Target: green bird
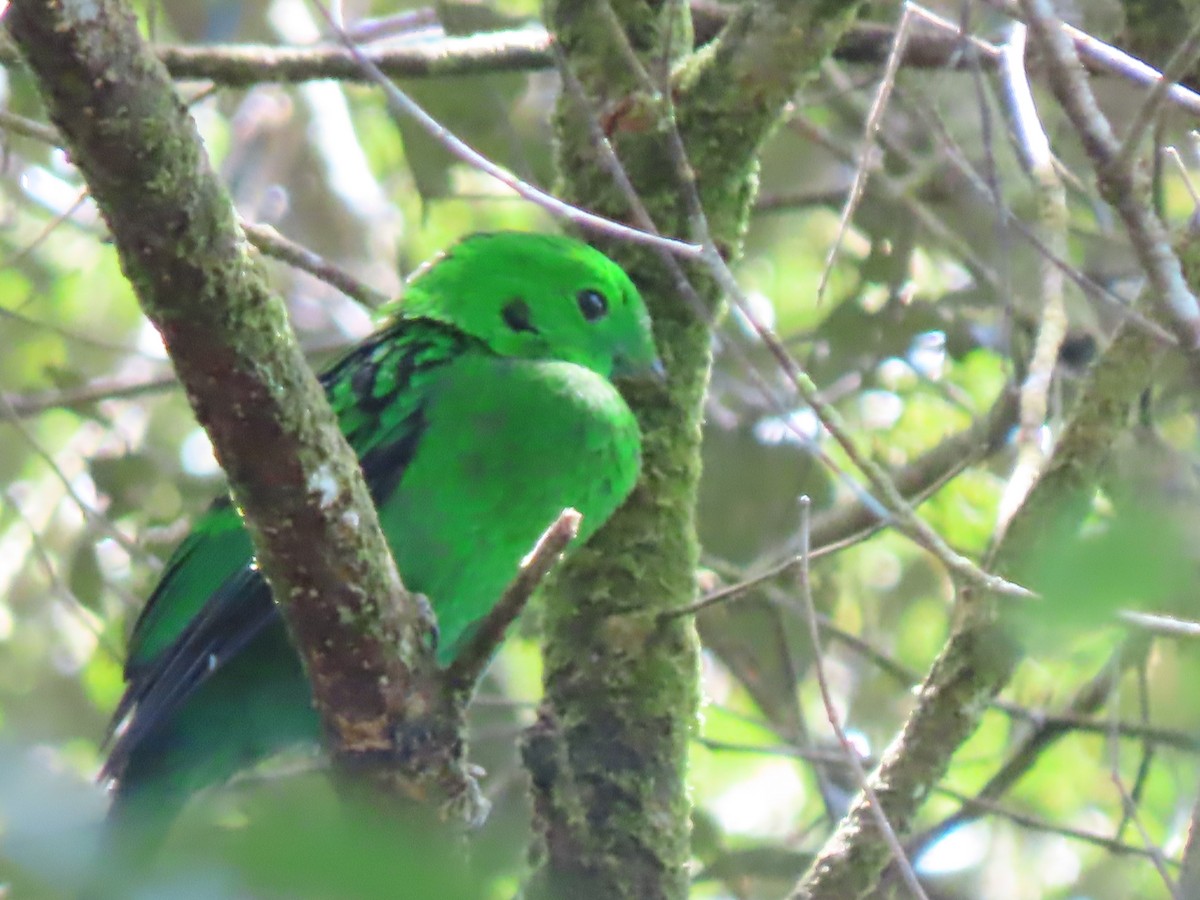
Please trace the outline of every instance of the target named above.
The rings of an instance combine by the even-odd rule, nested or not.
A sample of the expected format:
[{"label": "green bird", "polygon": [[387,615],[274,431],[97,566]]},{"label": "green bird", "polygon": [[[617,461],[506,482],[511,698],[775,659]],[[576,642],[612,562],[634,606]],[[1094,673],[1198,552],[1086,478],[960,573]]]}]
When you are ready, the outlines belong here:
[{"label": "green bird", "polygon": [[[565,507],[575,507],[584,517],[575,545],[587,540],[623,502],[639,476],[641,443],[636,420],[610,379],[662,375],[647,311],[635,285],[621,268],[594,248],[565,237],[507,232],[471,235],[421,268],[407,286],[400,304],[385,325],[320,377],[343,432],[356,453],[405,586],[430,598],[439,626],[437,661],[445,666],[499,598],[539,536]],[[125,823],[152,844],[191,794],[294,744],[318,741],[320,730],[307,681],[236,509],[224,498],[207,510],[172,557],[132,631],[125,670],[126,689],[113,718],[112,747],[101,776],[112,783],[110,822]]]}]

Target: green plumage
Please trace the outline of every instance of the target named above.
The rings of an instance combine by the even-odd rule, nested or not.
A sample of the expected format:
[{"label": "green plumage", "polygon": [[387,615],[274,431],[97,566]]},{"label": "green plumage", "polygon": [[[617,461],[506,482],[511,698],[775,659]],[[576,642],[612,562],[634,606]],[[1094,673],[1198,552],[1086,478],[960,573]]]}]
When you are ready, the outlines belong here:
[{"label": "green plumage", "polygon": [[[469,237],[416,273],[388,324],[321,376],[342,429],[357,454],[380,515],[380,521],[407,587],[429,597],[439,621],[438,661],[451,661],[462,639],[495,603],[537,538],[565,506],[583,512],[579,544],[602,525],[633,488],[640,465],[640,438],[635,419],[609,379],[660,372],[645,307],[632,282],[618,266],[588,246],[560,237],[500,232]],[[253,565],[251,544],[235,510],[226,499],[213,505],[172,557],[132,634],[126,668],[127,689],[113,721],[119,726],[104,775],[115,780],[113,818],[157,834],[191,793],[296,742],[317,741],[319,728],[305,677],[265,583]]]}]

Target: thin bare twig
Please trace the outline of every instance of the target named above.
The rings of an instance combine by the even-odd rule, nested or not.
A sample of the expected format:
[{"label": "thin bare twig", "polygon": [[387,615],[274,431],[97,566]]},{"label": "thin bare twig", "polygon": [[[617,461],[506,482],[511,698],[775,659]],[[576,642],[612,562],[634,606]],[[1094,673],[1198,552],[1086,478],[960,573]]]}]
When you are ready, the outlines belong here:
[{"label": "thin bare twig", "polygon": [[1153,614],[1130,610],[1122,610],[1117,613],[1118,620],[1129,626],[1153,635],[1177,639],[1195,640],[1200,637],[1200,623],[1165,615]]},{"label": "thin bare twig", "polygon": [[1176,168],[1183,184],[1193,204],[1193,217],[1200,211],[1200,193],[1193,181],[1190,173],[1177,148],[1173,146],[1163,147],[1163,152]]},{"label": "thin bare twig", "polygon": [[31,394],[0,394],[0,404],[10,409],[15,419],[25,419],[54,408],[77,408],[112,399],[125,399],[168,390],[178,387],[178,381],[172,372],[156,376],[134,380],[105,379],[88,383],[75,388]]},{"label": "thin bare twig", "polygon": [[[1098,847],[1114,854],[1149,858],[1151,854],[1144,848],[1091,832],[1055,824],[995,801],[970,796],[962,792],[943,786],[933,788],[933,793],[959,802],[976,814],[984,813],[1008,820],[1021,827],[1034,831],[1056,835]],[[698,744],[716,752],[749,753],[803,760],[808,762],[845,765],[845,758],[836,751],[797,748],[790,745],[767,745],[747,744],[703,738],[696,738]],[[1174,861],[1168,860],[1168,865],[1175,865]],[[1190,897],[1197,894],[1183,894]]]},{"label": "thin bare twig", "polygon": [[59,146],[61,139],[56,129],[50,126],[4,110],[0,110],[0,129],[15,134],[23,135],[53,146]]},{"label": "thin bare twig", "polygon": [[[1117,732],[1113,728],[1108,737],[1110,764],[1110,779],[1119,797],[1122,808],[1123,822],[1128,822],[1132,824],[1157,871],[1170,896],[1176,900],[1181,900],[1176,885],[1168,869],[1166,860],[1161,850],[1151,838],[1143,822],[1136,803],[1126,788],[1120,770],[1120,746]],[[1114,667],[1112,675],[1113,685],[1111,693],[1118,700],[1119,685],[1118,670]],[[1114,721],[1119,712],[1119,702],[1114,702],[1109,706]]]},{"label": "thin bare twig", "polygon": [[1029,599],[1035,595],[1027,589],[981,569],[976,563],[955,551],[912,509],[881,465],[861,452],[842,417],[831,404],[822,399],[815,385],[771,330],[758,321],[729,270],[710,243],[706,243],[706,259],[721,285],[732,297],[763,342],[795,386],[799,394],[882,500],[883,505],[893,517],[896,528],[933,555],[952,573],[988,591],[1010,598]]},{"label": "thin bare twig", "polygon": [[[1059,354],[1068,326],[1062,270],[1045,256],[1040,256],[1041,317],[1021,391],[1017,459],[999,504],[997,530],[1001,532],[1028,495],[1045,464],[1048,454],[1042,433],[1047,421],[1048,401]],[[1025,65],[1027,28],[1023,23],[1015,23],[1003,51],[1001,70],[1006,88],[1012,122],[1026,165],[1035,183],[1039,234],[1052,255],[1066,257],[1069,216],[1065,191],[1048,139],[1037,112]]]},{"label": "thin bare twig", "polygon": [[811,590],[808,561],[811,499],[805,496],[800,498],[801,512],[800,536],[801,540],[801,562],[798,574],[798,585],[801,608],[807,624],[813,652],[813,668],[828,722],[844,754],[844,761],[852,768],[856,783],[867,799],[876,825],[892,853],[894,862],[913,896],[927,900],[927,896],[920,884],[902,845],[889,820],[882,804],[869,782],[865,768],[856,748],[844,730],[825,674],[820,632]]},{"label": "thin bare twig", "polygon": [[[1164,79],[1162,73],[1135,57],[1067,23],[1058,21],[1056,26],[1072,44],[1081,57],[1093,66],[1139,85],[1152,87]],[[1181,84],[1170,84],[1166,94],[1171,102],[1193,114],[1200,115],[1200,96]],[[983,0],[984,3],[1030,25],[1034,25],[1034,17],[1022,0]]]},{"label": "thin bare twig", "polygon": [[[1054,712],[1028,707],[1003,699],[991,699],[988,706],[1014,719],[1033,726],[1033,733],[1025,740],[1043,742],[1057,735],[1071,733],[1106,735],[1115,731],[1123,738],[1142,741],[1192,754],[1200,753],[1200,740],[1188,731],[1123,720],[1116,723],[1090,715],[1108,698],[1107,685],[1101,690],[1097,688],[1097,679],[1093,679],[1076,693],[1064,710]],[[856,654],[864,658],[907,690],[920,681],[921,675],[864,638],[843,629],[827,617],[819,615],[819,622],[826,637],[839,642]],[[1015,768],[1019,750],[1010,761]],[[985,794],[991,797],[995,789]]]},{"label": "thin bare twig", "polygon": [[89,196],[88,190],[84,188],[68,208],[56,214],[37,236],[19,250],[0,262],[0,270],[13,267],[28,257],[36,250],[62,225],[71,220],[74,216],[85,204]]},{"label": "thin bare twig", "polygon": [[[1143,797],[1157,749],[1152,741],[1144,740],[1140,742],[1140,758],[1130,795],[1135,808],[1139,806]],[[1143,653],[1136,668],[1139,718],[1142,724],[1148,724],[1150,720],[1150,690],[1145,655]],[[1115,710],[1108,716],[1113,726],[1108,733],[1111,741],[1121,736],[1118,726],[1119,716]],[[1130,818],[1124,816],[1113,834],[1118,838],[1122,837]]]},{"label": "thin bare twig", "polygon": [[23,327],[47,332],[58,336],[69,342],[87,346],[107,352],[127,357],[136,356],[150,356],[146,352],[136,348],[109,341],[84,333],[71,330],[51,321],[43,321],[27,316],[20,312],[0,307],[0,318],[17,324]]},{"label": "thin bare twig", "polygon": [[[1046,714],[1003,701],[993,700],[991,706],[1030,725],[1002,764],[972,796],[972,800],[984,803],[995,803],[1027,774],[1054,744],[1070,734],[1084,731],[1094,734],[1110,735],[1114,733],[1113,721],[1094,718],[1095,713],[1111,699],[1116,673],[1124,672],[1135,656],[1126,648],[1120,648],[1107,659],[1096,674],[1076,690],[1059,714]],[[918,857],[926,850],[955,829],[977,818],[980,806],[965,802],[959,809],[909,841],[908,847],[913,856]],[[1137,651],[1143,657],[1149,649],[1149,642],[1139,641]],[[1123,737],[1129,735],[1124,729],[1115,731]]]},{"label": "thin bare twig", "polygon": [[1121,159],[1121,147],[1107,119],[1099,109],[1071,39],[1063,29],[1048,0],[1020,0],[1033,38],[1046,63],[1051,88],[1075,128],[1094,167],[1102,195],[1115,209],[1124,223],[1136,256],[1152,287],[1156,301],[1160,303],[1183,347],[1191,351],[1200,346],[1200,305],[1187,284],[1163,223],[1145,201],[1148,194],[1144,173]]},{"label": "thin bare twig", "polygon": [[[874,190],[880,190],[888,200],[902,205],[915,219],[921,228],[952,251],[976,280],[994,289],[1000,290],[1001,279],[999,274],[958,234],[945,224],[930,206],[914,195],[907,181],[895,177],[883,169],[872,173],[870,183]],[[853,165],[857,162],[854,153],[834,138],[829,129],[806,116],[796,113],[787,120],[787,125],[800,136],[817,144],[846,163]],[[756,212],[768,212],[793,198],[763,195],[756,207]],[[839,189],[835,199],[840,199],[846,191]],[[822,202],[814,197],[814,202]]]},{"label": "thin bare twig", "polygon": [[661,247],[684,258],[698,258],[702,253],[698,246],[640,230],[568,204],[521,179],[476,151],[443,126],[407,95],[371,61],[334,21],[323,4],[317,0],[313,0],[314,5],[371,81],[383,90],[390,110],[394,116],[411,118],[452,156],[501,182],[529,201],[581,228],[644,245]]},{"label": "thin bare twig", "polygon": [[[1041,256],[1047,258],[1071,280],[1089,300],[1099,301],[1123,319],[1131,321],[1166,345],[1178,345],[1178,338],[1142,312],[1133,309],[1127,301],[1107,286],[1087,276],[1069,263],[1063,255],[1052,252],[1035,232],[1033,228],[1014,213],[1001,196],[993,180],[977,171],[968,153],[961,148],[939,118],[919,108],[917,113],[941,139],[945,161],[950,163],[976,193],[995,209],[1003,227],[1011,229]],[[805,133],[820,141],[821,145],[842,157],[848,158],[823,129],[811,122],[801,120]],[[897,154],[910,166],[916,165],[910,154],[889,138],[888,132],[884,130],[878,133],[880,142],[889,152]],[[970,265],[973,275],[987,275],[986,281],[992,288],[1007,291],[998,273],[981,272],[976,266]],[[888,183],[886,173],[880,172],[873,181],[886,187]],[[921,225],[928,227],[930,216],[920,216]],[[834,67],[825,67],[826,74],[836,74]],[[964,260],[969,264],[972,258],[968,255]],[[866,115],[866,104],[860,112]],[[854,100],[847,93],[849,104]],[[843,81],[842,85],[848,92],[849,88]]]},{"label": "thin bare twig", "polygon": [[823,298],[838,254],[855,212],[863,196],[874,156],[875,140],[895,82],[903,52],[908,39],[912,15],[909,2],[904,2],[901,14],[889,56],[874,99],[868,112],[863,128],[862,145],[854,175],[854,179],[845,201],[834,238],[827,252],[816,290],[816,297],[818,304]]},{"label": "thin bare twig", "polygon": [[[109,659],[115,662],[122,659],[123,653],[95,615],[62,578],[43,543],[42,536],[35,525],[11,491],[5,491],[0,495],[6,507],[10,508],[29,533],[31,548],[48,581],[58,595],[68,601],[68,607],[93,637]],[[130,599],[121,590],[123,600]]]},{"label": "thin bare twig", "polygon": [[1154,83],[1138,108],[1126,131],[1117,158],[1120,165],[1127,166],[1134,164],[1139,143],[1165,102],[1173,84],[1190,71],[1200,54],[1200,21],[1196,21],[1181,45],[1172,53],[1158,81]]},{"label": "thin bare twig", "polygon": [[943,787],[936,787],[933,792],[959,801],[976,813],[985,813],[1005,818],[1024,828],[1060,836],[1092,845],[1114,854],[1152,858],[1152,854],[1144,848],[1091,832],[1051,823],[995,801],[971,797],[961,792]]},{"label": "thin bare twig", "polygon": [[[1013,420],[1014,405],[1011,392],[1004,391],[991,411],[967,429],[946,439],[914,461],[890,475],[904,497],[914,508],[942,487],[972,463],[992,452],[1000,445]],[[870,537],[886,526],[888,520],[880,517],[878,508],[856,497],[815,517],[812,526],[812,538],[815,546],[810,548],[809,560],[813,561],[840,551]],[[786,574],[799,565],[800,556],[791,556],[754,575],[748,576],[707,594],[691,604],[659,613],[658,621],[697,614],[712,606],[737,600],[759,586]]]},{"label": "thin bare twig", "polygon": [[[905,4],[906,12],[910,12],[926,22],[947,33],[958,43],[965,39],[977,53],[982,54],[983,58],[993,63],[998,63],[1001,56],[1001,49],[994,45],[973,35],[965,34],[961,25],[919,4],[910,0]],[[956,53],[961,56],[961,48],[956,48]],[[968,66],[974,62],[967,60]]]},{"label": "thin bare twig", "polygon": [[[73,388],[25,394],[0,393],[0,405],[8,404],[16,419],[26,419],[51,409],[62,408],[78,408],[109,400],[127,399],[176,389],[181,386],[173,372],[169,371],[132,380],[101,378]],[[307,358],[319,358],[327,354],[345,351],[350,344],[345,338],[302,347]]]},{"label": "thin bare twig", "polygon": [[437,8],[429,7],[401,11],[377,18],[359,20],[347,30],[351,37],[359,43],[367,43],[399,35],[406,35],[432,28],[442,29]]},{"label": "thin bare twig", "polygon": [[378,309],[387,304],[391,298],[366,284],[311,250],[285,237],[270,225],[252,223],[242,220],[241,226],[249,241],[265,255],[278,259],[306,272],[337,289],[347,296],[370,309]]},{"label": "thin bare twig", "polygon": [[483,671],[494,656],[508,629],[526,606],[530,597],[556,563],[567,545],[577,536],[582,517],[575,509],[565,509],[538,540],[534,548],[525,559],[517,575],[488,614],[474,630],[443,675],[443,683],[453,694],[469,696]]},{"label": "thin bare twig", "polygon": [[80,496],[70,478],[64,473],[52,454],[41,443],[18,416],[5,395],[0,394],[0,421],[5,421],[14,428],[33,453],[46,464],[63,487],[65,493],[81,512],[85,519],[114,540],[133,558],[148,560],[150,556],[144,551],[130,538]]}]

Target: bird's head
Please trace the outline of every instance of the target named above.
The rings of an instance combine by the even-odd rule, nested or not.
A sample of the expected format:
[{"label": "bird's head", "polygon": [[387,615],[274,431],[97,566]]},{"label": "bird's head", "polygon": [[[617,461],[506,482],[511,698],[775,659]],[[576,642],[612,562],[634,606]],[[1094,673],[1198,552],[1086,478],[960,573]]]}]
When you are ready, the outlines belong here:
[{"label": "bird's head", "polygon": [[561,360],[584,366],[607,378],[661,376],[662,370],[652,335],[649,316],[639,292],[624,271],[608,257],[588,245],[566,237],[532,233],[500,232],[470,235],[413,273],[401,300],[399,314],[407,318],[430,318],[450,324],[485,343],[496,354],[515,358]]}]

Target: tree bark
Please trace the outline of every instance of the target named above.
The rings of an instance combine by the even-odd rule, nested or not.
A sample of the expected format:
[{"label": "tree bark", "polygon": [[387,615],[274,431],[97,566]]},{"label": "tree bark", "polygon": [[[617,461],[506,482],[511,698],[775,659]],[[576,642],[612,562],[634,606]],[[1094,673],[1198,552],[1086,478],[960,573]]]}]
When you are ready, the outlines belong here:
[{"label": "tree bark", "polygon": [[441,721],[438,741],[424,741],[425,752],[399,762],[393,750],[406,720],[428,717],[441,698],[433,679],[432,616],[426,605],[406,593],[395,569],[359,466],[296,342],[282,301],[272,294],[236,220],[227,192],[213,172],[190,115],[174,90],[166,69],[141,39],[132,10],[118,0],[75,3],[64,0],[16,0],[5,22],[36,78],[47,108],[111,231],[122,266],[146,314],[159,330],[198,419],[208,432],[253,539],[259,563],[267,576],[306,666],[331,751],[347,771],[399,778],[405,791],[457,801],[474,789],[462,761],[461,722]]},{"label": "tree bark", "polygon": [[[532,890],[541,897],[678,898],[687,896],[690,810],[685,784],[687,745],[696,720],[698,693],[697,643],[690,618],[674,618],[659,626],[657,614],[694,601],[697,548],[693,518],[700,467],[700,426],[711,363],[710,324],[721,308],[719,292],[708,274],[694,266],[688,271],[700,308],[681,297],[675,275],[650,251],[610,244],[603,248],[624,264],[646,297],[669,378],[668,388],[629,395],[644,435],[643,475],[638,488],[609,524],[557,574],[548,600],[544,639],[546,697],[537,723],[526,738],[525,758],[532,777],[542,860]],[[565,87],[555,120],[562,195],[575,204],[623,220],[632,220],[629,199],[616,185],[594,137],[597,121],[610,138],[639,198],[663,233],[691,236],[691,202],[698,194],[716,244],[729,259],[738,255],[755,187],[758,151],[798,86],[824,60],[859,8],[858,2],[762,2],[742,5],[712,45],[693,55],[685,6],[668,2],[591,3],[563,0],[550,6],[548,23],[587,101]],[[637,68],[655,74],[665,59],[683,61],[670,81],[676,104],[673,112]],[[672,154],[672,133],[677,130],[687,151],[687,162]]]}]

